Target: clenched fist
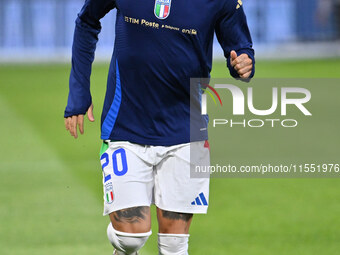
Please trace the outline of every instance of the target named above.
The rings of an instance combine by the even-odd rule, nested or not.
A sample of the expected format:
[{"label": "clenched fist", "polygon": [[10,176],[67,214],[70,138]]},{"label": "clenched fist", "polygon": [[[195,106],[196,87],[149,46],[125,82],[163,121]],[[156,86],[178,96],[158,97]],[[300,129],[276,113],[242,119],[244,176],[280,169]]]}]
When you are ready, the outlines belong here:
[{"label": "clenched fist", "polygon": [[253,62],[251,58],[246,54],[242,54],[239,56],[238,57],[236,51],[232,50],[230,54],[230,63],[232,67],[236,70],[240,77],[240,78],[245,79],[249,78],[250,74],[251,75],[253,67]]}]

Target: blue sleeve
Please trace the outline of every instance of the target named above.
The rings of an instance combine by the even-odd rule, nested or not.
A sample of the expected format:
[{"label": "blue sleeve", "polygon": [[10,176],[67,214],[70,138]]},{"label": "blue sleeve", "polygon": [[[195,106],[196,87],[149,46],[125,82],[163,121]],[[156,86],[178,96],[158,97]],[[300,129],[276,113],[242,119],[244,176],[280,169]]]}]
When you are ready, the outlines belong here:
[{"label": "blue sleeve", "polygon": [[253,63],[253,69],[250,78],[254,77],[255,69],[255,54],[251,44],[253,44],[247,23],[246,17],[242,6],[242,2],[237,0],[226,0],[224,8],[222,10],[221,17],[217,21],[215,28],[216,34],[219,42],[224,52],[224,56],[226,57],[227,61],[227,65],[229,69],[231,76],[235,78],[239,78],[237,71],[231,66],[230,61],[230,51],[235,50],[238,56],[244,53],[248,55],[252,59]]},{"label": "blue sleeve", "polygon": [[115,0],[86,0],[85,3],[76,20],[76,24],[74,34],[72,50],[72,65],[69,83],[69,91],[68,102],[65,110],[64,117],[69,117],[74,115],[85,114],[90,106],[92,101],[90,90],[90,77],[96,46],[101,28],[100,19],[106,15],[111,10],[115,7]]}]

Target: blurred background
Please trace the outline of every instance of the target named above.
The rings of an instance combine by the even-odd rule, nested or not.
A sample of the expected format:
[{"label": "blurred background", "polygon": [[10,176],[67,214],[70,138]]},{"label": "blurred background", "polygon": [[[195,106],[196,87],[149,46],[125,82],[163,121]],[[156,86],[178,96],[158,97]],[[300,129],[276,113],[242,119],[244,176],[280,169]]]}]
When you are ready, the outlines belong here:
[{"label": "blurred background", "polygon": [[[102,30],[91,78],[91,91],[94,105],[95,123],[85,122],[85,134],[75,140],[65,131],[63,115],[67,100],[74,21],[85,0],[0,0],[0,255],[37,255],[112,254],[112,248],[106,237],[107,217],[102,217],[102,175],[99,161],[100,139],[100,117],[114,37],[115,10],[108,14],[102,21]],[[243,0],[257,56],[256,78],[321,78],[319,87],[312,90],[313,123],[318,123],[311,128],[296,129],[285,132],[268,130],[230,129],[222,134],[227,138],[222,141],[218,133],[209,132],[213,165],[219,158],[266,160],[280,161],[284,154],[288,163],[292,158],[305,161],[314,157],[326,161],[325,155],[340,160],[339,108],[340,48],[339,0]],[[338,255],[340,248],[340,214],[339,179],[250,179],[213,178],[211,184],[208,215],[195,216],[191,229],[189,254],[194,255],[288,255]],[[219,45],[215,41],[212,78],[230,77]],[[157,227],[154,207],[153,212],[153,233],[140,255],[157,254]],[[324,86],[327,82],[326,78],[335,78],[330,86]],[[267,94],[259,97],[264,103],[268,102]]]},{"label": "blurred background", "polygon": [[[339,18],[340,8],[340,0],[244,0],[244,6],[248,19],[258,57],[277,58],[328,57],[340,56],[340,22]],[[0,61],[13,61],[62,60],[69,60],[71,48],[75,18],[83,3],[83,0],[0,0]],[[106,60],[110,58],[114,36],[115,11],[111,11],[102,21],[103,27],[97,53],[97,59]],[[215,57],[221,58],[222,54],[218,42],[214,43]]]}]

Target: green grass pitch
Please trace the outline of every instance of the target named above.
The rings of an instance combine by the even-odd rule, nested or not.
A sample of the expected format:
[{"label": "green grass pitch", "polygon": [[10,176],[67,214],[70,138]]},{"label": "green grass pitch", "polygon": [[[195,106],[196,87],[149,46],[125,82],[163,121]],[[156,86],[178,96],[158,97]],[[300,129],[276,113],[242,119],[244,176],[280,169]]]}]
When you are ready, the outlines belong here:
[{"label": "green grass pitch", "polygon": [[[112,249],[106,237],[106,227],[109,219],[102,216],[102,199],[101,172],[98,156],[101,143],[99,139],[100,114],[106,86],[108,64],[96,64],[93,69],[92,82],[92,93],[94,101],[96,122],[92,124],[86,122],[85,135],[75,140],[65,132],[63,121],[63,113],[67,97],[68,87],[69,65],[56,64],[38,65],[3,65],[0,70],[0,255],[38,255],[111,254]],[[193,255],[222,255],[226,254],[239,255],[336,255],[340,249],[340,226],[339,179],[228,179],[212,179],[211,186],[210,205],[208,215],[195,216],[191,230],[189,253]],[[257,77],[297,77],[308,78],[327,77],[340,78],[340,60],[326,60],[286,61],[257,61]],[[155,213],[153,219],[153,234],[141,252],[142,255],[157,254],[157,227]],[[224,62],[215,62],[212,77],[223,77],[228,75]]]}]

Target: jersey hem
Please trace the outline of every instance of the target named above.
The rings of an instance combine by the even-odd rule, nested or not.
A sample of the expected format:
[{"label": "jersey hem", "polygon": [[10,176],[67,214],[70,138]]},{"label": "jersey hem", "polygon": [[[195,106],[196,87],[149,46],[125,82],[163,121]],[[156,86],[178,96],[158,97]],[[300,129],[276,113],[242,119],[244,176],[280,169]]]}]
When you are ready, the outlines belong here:
[{"label": "jersey hem", "polygon": [[159,209],[167,211],[175,212],[180,213],[197,214],[207,214],[208,208],[208,206],[200,207],[187,207],[179,206],[178,208],[170,207],[163,205],[157,204],[159,203],[154,203]]},{"label": "jersey hem", "polygon": [[208,140],[208,135],[204,135],[204,136],[191,139],[183,138],[162,139],[158,139],[154,140],[138,138],[126,137],[117,137],[113,136],[108,138],[101,137],[102,140],[121,141],[126,141],[132,143],[144,145],[159,146],[170,146],[188,143],[192,142],[203,141]]}]

